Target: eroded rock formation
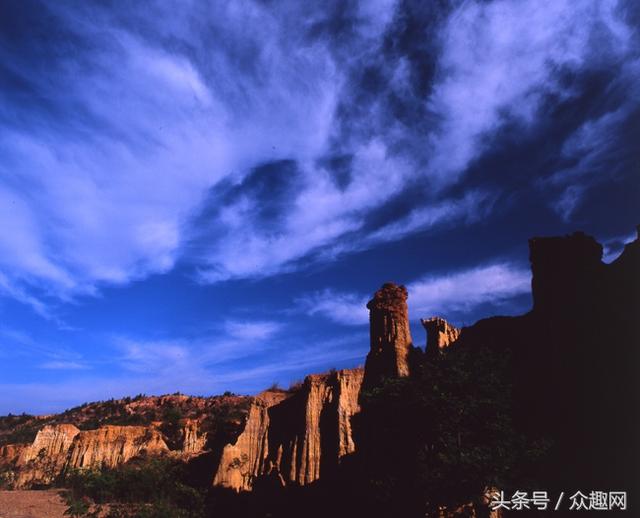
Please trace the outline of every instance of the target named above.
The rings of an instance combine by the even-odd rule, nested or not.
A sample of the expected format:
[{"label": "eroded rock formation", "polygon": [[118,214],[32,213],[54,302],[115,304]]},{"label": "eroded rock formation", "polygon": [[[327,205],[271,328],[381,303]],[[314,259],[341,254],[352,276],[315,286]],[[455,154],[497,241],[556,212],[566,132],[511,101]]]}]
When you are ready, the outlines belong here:
[{"label": "eroded rock formation", "polygon": [[[513,381],[515,423],[533,437],[552,437],[557,444],[550,467],[571,466],[570,476],[550,481],[560,488],[578,481],[585,487],[629,488],[628,480],[636,480],[639,455],[624,448],[638,436],[637,410],[640,402],[634,376],[639,357],[635,348],[628,346],[639,342],[640,330],[636,312],[639,302],[640,240],[628,245],[622,255],[609,266],[601,262],[602,247],[591,238],[579,233],[562,238],[537,238],[530,240],[530,256],[533,274],[533,311],[520,317],[492,317],[460,330],[437,317],[421,321],[427,332],[427,354],[453,347],[471,347],[480,353],[487,348],[498,349],[508,359]],[[352,417],[359,412],[359,396],[362,385],[373,386],[385,378],[410,375],[413,346],[408,322],[407,289],[387,282],[369,302],[371,346],[364,369],[350,369],[308,376],[300,387],[289,391],[267,391],[252,399],[247,416],[234,418],[241,433],[223,437],[207,481],[238,491],[250,491],[260,477],[272,477],[282,485],[308,485],[337,471],[346,456],[356,451],[352,428]],[[0,465],[17,465],[17,487],[49,482],[66,469],[118,465],[143,452],[159,454],[168,450],[161,433],[154,426],[107,426],[83,432],[71,424],[43,427],[31,445],[8,445],[0,448]],[[183,419],[176,447],[186,454],[199,453],[209,441],[199,418]],[[143,399],[125,405],[132,413],[144,411],[155,417],[164,403],[190,405],[187,396],[173,396],[159,402]],[[607,409],[607,419],[594,418],[593,408]],[[196,401],[203,411],[209,403]]]},{"label": "eroded rock formation", "polygon": [[19,464],[25,464],[40,457],[44,456],[52,458],[65,454],[69,449],[75,437],[81,432],[77,427],[71,424],[63,424],[61,425],[48,425],[42,428],[38,433],[34,441],[28,448],[24,449],[18,460]]},{"label": "eroded rock formation", "polygon": [[276,477],[282,485],[294,484],[305,485],[318,480],[322,474],[335,470],[343,456],[353,452],[355,448],[352,434],[351,417],[359,411],[358,398],[364,374],[363,369],[347,369],[320,375],[308,375],[302,386],[292,393],[270,393],[268,400],[262,395],[257,397],[250,411],[245,429],[236,442],[225,447],[219,467],[214,479],[214,484],[240,491],[251,490],[256,479],[261,476]]},{"label": "eroded rock formation", "polygon": [[24,487],[33,483],[44,484],[50,483],[64,470],[67,460],[68,452],[75,438],[81,431],[72,424],[62,424],[60,425],[47,425],[38,432],[32,444],[23,449],[15,464],[18,469],[15,485],[19,487]]},{"label": "eroded rock formation", "polygon": [[[612,486],[631,491],[640,479],[640,452],[636,446],[640,430],[640,390],[637,373],[640,357],[638,346],[640,342],[640,239],[630,242],[619,257],[608,265],[602,262],[602,246],[592,237],[579,232],[563,237],[534,238],[529,241],[532,281],[533,310],[521,317],[494,317],[482,320],[463,330],[456,346],[476,349],[480,355],[485,347],[499,350],[509,357],[514,386],[514,416],[520,429],[534,437],[545,436],[553,438],[554,445],[549,455],[549,486],[558,489],[569,485],[587,487]],[[606,417],[601,416],[596,409],[606,409]]]},{"label": "eroded rock formation", "polygon": [[7,445],[2,448],[2,457],[5,461],[5,466],[13,468],[15,473],[14,486],[18,488],[49,484],[67,470],[81,468],[115,467],[144,452],[151,454],[157,454],[169,451],[159,431],[152,427],[136,426],[105,426],[95,430],[81,431],[73,424],[45,425],[37,434],[31,445]]},{"label": "eroded rock formation", "polygon": [[11,466],[15,464],[18,460],[23,451],[31,445],[28,444],[9,444],[0,447],[0,467]]},{"label": "eroded rock formation", "polygon": [[374,295],[367,305],[370,312],[370,351],[367,356],[365,367],[365,386],[373,386],[379,383],[383,378],[407,376],[410,372],[410,353],[413,348],[409,324],[407,303],[408,293],[406,288],[392,283],[385,283]]},{"label": "eroded rock formation", "polygon": [[285,399],[287,395],[285,393],[268,391],[262,393],[255,398],[251,405],[244,429],[235,442],[224,447],[218,468],[214,477],[214,485],[230,488],[239,491],[251,490],[254,479],[264,473],[265,460],[268,453],[268,433],[270,421],[268,409]]},{"label": "eroded rock formation", "polygon": [[102,466],[112,468],[123,463],[144,452],[150,454],[158,454],[169,450],[159,431],[152,427],[136,426],[120,426],[108,425],[95,430],[81,431],[75,438],[71,446],[66,468],[92,468]]},{"label": "eroded rock formation", "polygon": [[184,419],[182,422],[181,432],[182,446],[181,451],[186,454],[198,453],[204,450],[207,440],[207,433],[200,430],[200,425],[198,419]]},{"label": "eroded rock formation", "polygon": [[302,388],[290,398],[270,410],[273,422],[269,438],[268,473],[277,474],[283,484],[293,484],[305,485],[318,480],[322,474],[330,473],[336,469],[342,457],[354,451],[355,447],[352,434],[351,417],[359,411],[358,398],[364,374],[363,369],[346,369],[322,375],[312,375],[307,377]]},{"label": "eroded rock formation", "polygon": [[426,353],[430,355],[435,353],[442,352],[456,341],[460,335],[461,330],[448,323],[445,319],[438,317],[433,317],[426,319],[421,319],[421,322],[427,333]]}]

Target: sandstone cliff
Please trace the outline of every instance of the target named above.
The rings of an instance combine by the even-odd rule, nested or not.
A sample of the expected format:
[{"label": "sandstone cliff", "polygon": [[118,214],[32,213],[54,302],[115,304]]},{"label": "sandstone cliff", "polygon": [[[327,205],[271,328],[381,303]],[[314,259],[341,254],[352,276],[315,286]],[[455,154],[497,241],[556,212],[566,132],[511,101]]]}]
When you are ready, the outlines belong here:
[{"label": "sandstone cliff", "polygon": [[0,447],[0,467],[11,466],[15,464],[18,460],[23,451],[31,445],[28,444],[9,444]]},{"label": "sandstone cliff", "polygon": [[269,408],[287,397],[286,393],[266,391],[256,397],[251,405],[244,429],[233,444],[228,444],[224,447],[218,468],[215,474],[213,484],[219,486],[231,488],[237,491],[246,490],[251,490],[254,479],[264,473],[264,464],[268,452]]},{"label": "sandstone cliff", "polygon": [[134,426],[118,426],[108,425],[95,430],[84,431],[77,434],[71,446],[65,469],[107,467],[112,468],[127,461],[141,453],[156,454],[169,450],[159,431],[152,427]]},{"label": "sandstone cliff", "polygon": [[348,369],[321,375],[311,375],[306,378],[302,386],[293,393],[270,393],[257,397],[250,411],[245,429],[236,442],[225,446],[219,467],[214,478],[214,484],[240,491],[251,490],[256,479],[262,476],[276,477],[282,485],[294,484],[305,485],[318,480],[323,473],[335,470],[343,456],[353,452],[355,448],[351,425],[351,417],[359,410],[358,397],[364,373],[362,369]]},{"label": "sandstone cliff", "polygon": [[80,432],[79,428],[68,424],[54,426],[48,425],[40,430],[32,444],[23,450],[15,464],[18,471],[16,482],[16,487],[24,487],[32,483],[47,484],[54,480],[63,470],[66,464],[68,452],[75,438]]},{"label": "sandstone cliff", "polygon": [[180,434],[181,440],[181,451],[186,454],[190,454],[202,452],[205,448],[207,441],[207,432],[201,432],[200,422],[196,419],[186,419],[182,421]]},{"label": "sandstone cliff", "polygon": [[285,401],[270,410],[273,424],[269,440],[268,470],[271,474],[276,473],[283,484],[295,483],[302,486],[318,480],[320,476],[335,471],[342,457],[354,451],[355,445],[352,434],[351,417],[359,411],[358,398],[364,374],[363,369],[347,369],[324,375],[312,375],[307,377],[301,390]]},{"label": "sandstone cliff", "polygon": [[12,479],[13,485],[17,488],[49,484],[68,470],[82,468],[115,467],[142,453],[157,454],[169,451],[159,431],[152,427],[132,426],[107,426],[94,430],[82,431],[70,424],[48,425],[40,430],[31,445],[6,445],[1,449],[5,467],[12,468],[14,475]]}]

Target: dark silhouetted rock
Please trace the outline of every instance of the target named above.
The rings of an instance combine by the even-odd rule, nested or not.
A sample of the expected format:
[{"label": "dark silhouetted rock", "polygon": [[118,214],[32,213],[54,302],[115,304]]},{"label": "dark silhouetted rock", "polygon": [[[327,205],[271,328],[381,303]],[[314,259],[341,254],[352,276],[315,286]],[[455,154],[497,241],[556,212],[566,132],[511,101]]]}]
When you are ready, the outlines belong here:
[{"label": "dark silhouetted rock", "polygon": [[392,283],[385,283],[374,295],[367,305],[370,312],[370,350],[366,358],[364,384],[369,387],[380,383],[384,378],[408,376],[410,372],[410,358],[413,347],[408,318],[408,310],[407,303],[408,293],[406,288]]}]

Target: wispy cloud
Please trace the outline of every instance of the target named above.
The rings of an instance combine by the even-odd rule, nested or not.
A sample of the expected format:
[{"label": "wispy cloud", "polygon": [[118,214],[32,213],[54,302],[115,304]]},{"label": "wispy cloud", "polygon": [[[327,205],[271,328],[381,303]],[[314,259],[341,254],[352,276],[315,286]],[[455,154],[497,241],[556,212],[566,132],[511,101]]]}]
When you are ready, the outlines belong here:
[{"label": "wispy cloud", "polygon": [[[3,293],[26,303],[42,316],[50,313],[40,294],[66,299],[82,294],[94,294],[105,284],[121,284],[173,269],[179,260],[195,266],[203,282],[261,277],[300,268],[311,258],[325,260],[447,223],[476,221],[492,204],[478,210],[484,190],[461,196],[444,194],[488,148],[492,137],[509,122],[532,128],[545,101],[573,96],[559,81],[561,73],[595,69],[626,54],[632,35],[614,2],[463,2],[448,13],[415,21],[425,26],[424,40],[412,43],[420,53],[398,47],[391,53],[387,42],[400,40],[405,6],[391,0],[330,8],[301,6],[294,2],[274,6],[243,0],[212,11],[207,2],[181,5],[163,2],[118,7],[124,11],[115,16],[108,5],[42,5],[57,28],[47,45],[34,44],[27,30],[1,52],[6,71],[22,88],[9,91],[0,103],[0,222],[0,271]],[[260,168],[285,161],[295,164],[284,180],[295,186],[265,211],[265,196],[246,188],[248,178],[274,176]],[[425,194],[408,212],[374,227],[368,223],[377,213],[414,188]],[[580,196],[574,189],[558,206],[568,215]],[[416,87],[416,78],[431,68],[435,71],[428,88]],[[235,196],[227,196],[230,185],[239,188]],[[35,17],[31,27],[46,23]],[[344,171],[334,164],[343,159]]]},{"label": "wispy cloud", "polygon": [[39,365],[39,368],[50,370],[84,370],[90,368],[90,366],[84,363],[72,361],[49,361],[43,363]]},{"label": "wispy cloud", "polygon": [[9,356],[21,358],[28,357],[35,358],[41,362],[40,366],[49,364],[53,365],[60,364],[76,364],[89,365],[83,358],[83,355],[67,344],[62,340],[43,341],[35,339],[31,334],[22,330],[4,326],[0,326],[0,349],[3,349]]},{"label": "wispy cloud", "polygon": [[[248,367],[238,364],[222,367],[216,363],[208,363],[196,352],[182,348],[177,341],[172,343],[131,341],[119,344],[124,354],[117,360],[128,362],[128,368],[118,373],[106,376],[98,372],[91,374],[86,369],[78,368],[72,377],[49,382],[0,383],[0,413],[7,411],[49,412],[62,410],[87,401],[94,401],[140,393],[153,394],[173,393],[178,390],[190,394],[213,395],[229,390],[248,394],[257,393],[278,380],[284,385],[313,372],[321,372],[333,367],[341,367],[363,363],[368,347],[367,333],[352,333],[336,339],[314,339],[298,340],[280,349],[277,355],[265,357],[259,364]],[[62,362],[58,365],[52,363],[48,368],[55,369],[75,369],[70,365]]]},{"label": "wispy cloud", "polygon": [[231,337],[242,340],[265,340],[274,336],[283,326],[281,323],[273,321],[245,321],[229,320],[225,322],[225,330]]},{"label": "wispy cloud", "polygon": [[[499,305],[512,298],[530,292],[530,271],[506,262],[489,264],[474,268],[427,276],[413,281],[407,284],[409,294],[408,305],[412,318],[439,315],[450,315],[463,316],[470,313],[483,304]],[[330,290],[325,290],[307,295],[297,301],[298,309],[310,315],[320,315],[342,325],[362,325],[368,323],[368,312],[366,308],[367,296]]]},{"label": "wispy cloud", "polygon": [[296,304],[301,311],[311,316],[320,315],[340,324],[349,325],[360,325],[368,322],[368,310],[366,309],[367,297],[352,293],[345,293],[329,289],[324,290],[306,295],[296,300]]},{"label": "wispy cloud", "polygon": [[553,96],[557,100],[576,94],[560,82],[560,74],[601,68],[609,60],[619,59],[631,43],[631,32],[620,17],[617,2],[573,2],[566,0],[540,2],[536,0],[521,2],[499,0],[492,2],[463,2],[449,17],[442,30],[442,53],[438,61],[438,76],[427,104],[441,119],[440,129],[428,137],[434,154],[428,168],[431,172],[449,181],[455,180],[471,162],[483,154],[493,134],[506,124],[516,122],[524,127],[533,125],[537,120],[541,106]]},{"label": "wispy cloud", "polygon": [[626,235],[609,237],[603,241],[603,262],[610,263],[617,259],[624,249],[625,245],[637,239],[637,234],[636,232]]},{"label": "wispy cloud", "polygon": [[410,294],[410,306],[412,314],[428,316],[443,314],[468,312],[484,303],[499,304],[513,297],[528,293],[531,288],[530,281],[531,275],[528,269],[518,267],[508,263],[497,263],[437,276],[428,276],[410,283],[407,287]]},{"label": "wispy cloud", "polygon": [[640,103],[640,88],[638,80],[640,76],[640,58],[624,62],[619,75],[609,88],[610,91],[624,91],[624,101],[621,105],[611,109],[607,106],[604,112],[587,119],[563,143],[562,156],[565,166],[560,168],[539,182],[540,187],[547,190],[554,188],[559,191],[558,198],[551,203],[552,207],[565,221],[569,221],[582,203],[585,196],[592,187],[616,179],[624,170],[627,163],[635,159],[634,151],[630,149],[625,123],[636,111]]}]

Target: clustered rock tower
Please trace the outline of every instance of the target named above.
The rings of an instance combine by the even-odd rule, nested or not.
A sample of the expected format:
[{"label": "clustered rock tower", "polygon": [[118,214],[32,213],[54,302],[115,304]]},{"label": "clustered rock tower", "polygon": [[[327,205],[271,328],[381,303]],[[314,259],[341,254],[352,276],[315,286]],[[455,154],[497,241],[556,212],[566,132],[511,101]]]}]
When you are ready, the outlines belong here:
[{"label": "clustered rock tower", "polygon": [[410,355],[413,348],[409,324],[407,303],[408,293],[406,287],[386,282],[374,295],[367,305],[370,312],[370,351],[366,357],[364,386],[373,386],[380,383],[384,378],[409,376],[410,370]]},{"label": "clustered rock tower", "polygon": [[433,317],[420,320],[427,333],[426,354],[430,356],[436,354],[441,353],[459,338],[461,330],[451,325],[444,319],[440,317]]}]

